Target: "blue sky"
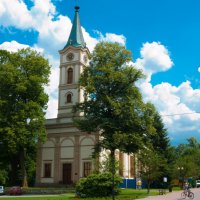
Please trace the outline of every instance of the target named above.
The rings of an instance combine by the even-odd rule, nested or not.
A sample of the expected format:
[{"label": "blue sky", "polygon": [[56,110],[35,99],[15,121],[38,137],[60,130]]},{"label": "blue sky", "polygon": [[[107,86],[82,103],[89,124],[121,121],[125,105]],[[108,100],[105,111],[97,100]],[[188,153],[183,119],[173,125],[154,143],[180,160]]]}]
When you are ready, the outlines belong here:
[{"label": "blue sky", "polygon": [[100,40],[115,41],[125,45],[133,54],[135,68],[136,67],[143,70],[147,77],[146,79],[141,81],[139,85],[145,101],[150,101],[154,104],[161,115],[168,131],[171,142],[174,145],[185,142],[187,138],[194,136],[200,141],[200,57],[199,49],[200,45],[200,17],[199,12],[200,4],[200,0],[168,0],[164,1],[158,0],[103,0],[99,1],[89,0],[14,0],[0,0],[0,48],[12,51],[29,46],[41,52],[50,62],[52,66],[52,70],[50,86],[45,89],[50,96],[49,107],[46,118],[53,118],[57,116],[57,92],[59,76],[59,57],[58,50],[62,49],[66,43],[69,35],[74,14],[74,7],[77,1],[80,7],[80,16],[82,28],[85,40],[91,52],[95,46]]}]

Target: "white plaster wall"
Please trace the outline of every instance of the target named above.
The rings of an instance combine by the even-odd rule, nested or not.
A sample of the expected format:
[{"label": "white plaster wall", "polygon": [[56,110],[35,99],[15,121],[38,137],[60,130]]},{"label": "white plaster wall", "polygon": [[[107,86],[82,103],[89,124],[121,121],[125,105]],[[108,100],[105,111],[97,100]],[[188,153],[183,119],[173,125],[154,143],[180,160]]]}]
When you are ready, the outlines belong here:
[{"label": "white plaster wall", "polygon": [[89,136],[91,137],[86,137],[84,136],[80,137],[81,145],[94,145],[95,137],[94,135]]},{"label": "white plaster wall", "polygon": [[54,139],[53,141],[47,140],[43,145],[42,158],[43,162],[45,160],[49,160],[53,161],[54,159],[54,142],[53,144]]},{"label": "white plaster wall", "polygon": [[41,181],[41,183],[54,183],[54,179],[52,178],[42,178]]},{"label": "white plaster wall", "polygon": [[54,148],[43,148],[42,155],[42,159],[45,160],[52,160],[53,162],[54,158]]},{"label": "white plaster wall", "polygon": [[64,133],[72,133],[79,132],[79,130],[77,128],[73,127],[71,128],[64,128],[52,129],[48,130],[48,134],[51,133],[57,134]]},{"label": "white plaster wall", "polygon": [[47,140],[43,145],[43,147],[54,147],[54,145],[55,139],[52,138],[51,140]]},{"label": "white plaster wall", "polygon": [[61,140],[61,147],[72,146],[74,146],[74,138],[73,137],[67,138],[62,137]]},{"label": "white plaster wall", "polygon": [[60,63],[63,63],[64,62],[64,58],[63,55],[60,54]]},{"label": "white plaster wall", "polygon": [[69,139],[66,139],[62,141],[61,146],[61,157],[62,159],[66,158],[70,159],[68,158],[74,158],[74,145],[73,141]]},{"label": "white plaster wall", "polygon": [[60,69],[60,84],[65,84],[66,82],[66,78],[65,80],[66,75],[66,71],[65,67],[62,66]]},{"label": "white plaster wall", "polygon": [[61,159],[67,158],[70,159],[68,158],[73,158],[74,156],[74,148],[72,147],[61,147]]},{"label": "white plaster wall", "polygon": [[71,115],[72,111],[72,108],[68,108],[67,107],[63,108],[59,110],[59,114],[69,114],[70,113]]},{"label": "white plaster wall", "polygon": [[80,72],[79,65],[75,65],[74,70],[75,75],[74,80],[75,83],[78,83],[79,82],[79,78]]},{"label": "white plaster wall", "polygon": [[85,146],[81,147],[81,160],[91,158],[93,150],[93,146]]}]

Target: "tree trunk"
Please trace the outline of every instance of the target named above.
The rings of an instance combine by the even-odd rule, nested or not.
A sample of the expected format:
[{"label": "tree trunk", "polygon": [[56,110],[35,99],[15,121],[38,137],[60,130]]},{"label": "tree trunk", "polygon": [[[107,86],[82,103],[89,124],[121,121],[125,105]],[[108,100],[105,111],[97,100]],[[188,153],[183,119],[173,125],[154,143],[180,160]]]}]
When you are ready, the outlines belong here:
[{"label": "tree trunk", "polygon": [[22,187],[26,187],[24,188],[28,187],[27,174],[26,167],[25,166],[26,152],[25,148],[22,148],[20,155],[20,162],[22,174]]},{"label": "tree trunk", "polygon": [[19,184],[18,180],[20,179],[18,179],[19,173],[19,159],[17,158],[19,158],[16,154],[15,156],[11,156],[10,159],[11,162],[9,163],[11,163],[10,168],[11,166],[10,170],[11,168],[10,174],[10,178],[9,178],[11,186],[12,185],[17,185]]},{"label": "tree trunk", "polygon": [[115,200],[115,178],[114,180],[115,176],[115,170],[116,172],[115,167],[115,150],[111,150],[111,156],[110,154],[111,158],[112,172],[112,200]]},{"label": "tree trunk", "polygon": [[147,180],[147,192],[149,195],[150,191],[150,182],[151,181]]}]

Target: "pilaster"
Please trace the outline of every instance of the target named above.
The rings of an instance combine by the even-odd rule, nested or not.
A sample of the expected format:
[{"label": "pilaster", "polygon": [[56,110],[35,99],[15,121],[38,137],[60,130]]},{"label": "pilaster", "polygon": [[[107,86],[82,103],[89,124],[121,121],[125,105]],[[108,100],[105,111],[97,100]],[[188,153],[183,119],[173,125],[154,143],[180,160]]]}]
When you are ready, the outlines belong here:
[{"label": "pilaster", "polygon": [[54,183],[59,183],[60,179],[59,181],[60,173],[59,175],[60,171],[59,168],[60,170],[60,137],[56,137],[55,140],[56,141],[55,145],[54,160]]},{"label": "pilaster", "polygon": [[75,136],[75,140],[74,153],[74,166],[73,164],[74,168],[74,181],[75,183],[79,180],[80,176],[80,146],[79,142],[80,140],[80,136]]},{"label": "pilaster", "polygon": [[38,145],[37,150],[36,167],[36,183],[34,184],[39,185],[41,183],[42,169],[42,145],[39,141]]}]

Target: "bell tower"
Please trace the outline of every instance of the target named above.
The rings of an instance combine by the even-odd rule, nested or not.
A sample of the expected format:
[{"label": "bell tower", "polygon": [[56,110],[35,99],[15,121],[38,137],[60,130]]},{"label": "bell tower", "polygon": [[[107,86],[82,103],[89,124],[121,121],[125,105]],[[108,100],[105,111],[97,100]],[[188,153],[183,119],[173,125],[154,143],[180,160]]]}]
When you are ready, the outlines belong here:
[{"label": "bell tower", "polygon": [[72,116],[72,107],[77,103],[79,103],[83,101],[83,92],[79,87],[79,79],[84,67],[88,64],[88,57],[90,53],[88,49],[84,40],[81,28],[79,14],[79,6],[75,6],[75,14],[72,27],[69,38],[67,43],[63,49],[59,51],[60,57],[60,71],[59,90],[58,109],[58,113],[57,117],[60,118],[71,118]]}]

